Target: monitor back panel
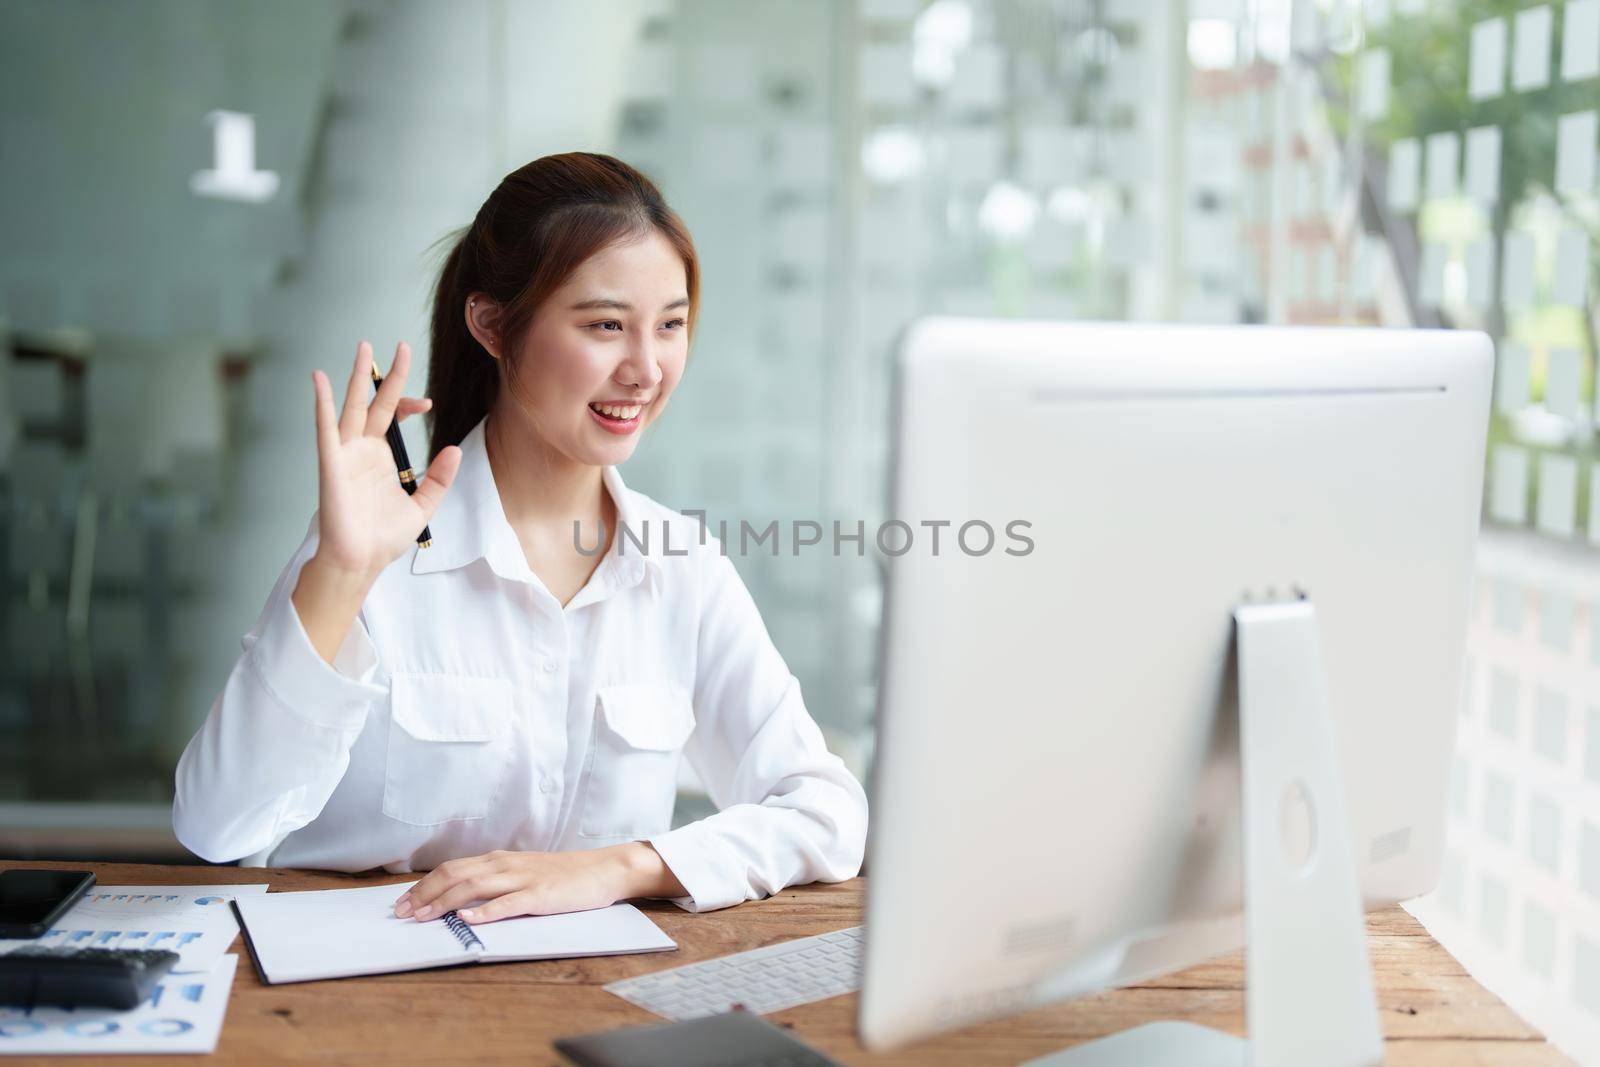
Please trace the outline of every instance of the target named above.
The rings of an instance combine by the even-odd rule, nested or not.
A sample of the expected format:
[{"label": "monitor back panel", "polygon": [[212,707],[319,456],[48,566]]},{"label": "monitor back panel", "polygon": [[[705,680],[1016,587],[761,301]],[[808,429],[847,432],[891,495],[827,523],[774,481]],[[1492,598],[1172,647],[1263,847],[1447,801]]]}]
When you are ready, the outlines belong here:
[{"label": "monitor back panel", "polygon": [[[881,1043],[1179,966],[1238,944],[1241,900],[1237,740],[1230,614],[1239,602],[1306,594],[1314,601],[1364,895],[1371,906],[1426,892],[1438,875],[1494,359],[1488,338],[1461,332],[1157,326],[925,320],[907,334],[898,374],[893,512],[916,533],[911,550],[890,559],[872,821],[863,1036]],[[962,545],[951,535],[976,519],[996,531],[992,549],[974,526]],[[933,555],[926,522],[949,522]]]}]

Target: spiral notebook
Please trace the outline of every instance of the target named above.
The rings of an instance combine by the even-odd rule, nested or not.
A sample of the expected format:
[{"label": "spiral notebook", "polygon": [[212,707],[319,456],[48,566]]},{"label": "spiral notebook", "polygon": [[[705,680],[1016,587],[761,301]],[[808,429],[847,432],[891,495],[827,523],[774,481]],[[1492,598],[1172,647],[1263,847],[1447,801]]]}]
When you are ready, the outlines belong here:
[{"label": "spiral notebook", "polygon": [[393,904],[413,882],[352,889],[277,893],[237,898],[233,905],[263,983],[278,984],[414,970],[476,962],[496,962],[651,952],[675,949],[676,944],[632,904],[615,904],[601,909],[553,915],[528,916],[471,926],[451,911],[443,918],[422,922],[393,915]]}]

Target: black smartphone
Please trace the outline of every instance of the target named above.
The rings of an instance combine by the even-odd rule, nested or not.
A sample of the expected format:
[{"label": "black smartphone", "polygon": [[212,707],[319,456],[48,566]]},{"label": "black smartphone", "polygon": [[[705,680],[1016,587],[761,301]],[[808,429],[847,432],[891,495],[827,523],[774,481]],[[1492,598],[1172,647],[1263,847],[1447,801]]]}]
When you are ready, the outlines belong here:
[{"label": "black smartphone", "polygon": [[97,880],[93,872],[44,869],[9,869],[0,871],[0,938],[20,938],[31,939],[43,936],[50,928]]}]

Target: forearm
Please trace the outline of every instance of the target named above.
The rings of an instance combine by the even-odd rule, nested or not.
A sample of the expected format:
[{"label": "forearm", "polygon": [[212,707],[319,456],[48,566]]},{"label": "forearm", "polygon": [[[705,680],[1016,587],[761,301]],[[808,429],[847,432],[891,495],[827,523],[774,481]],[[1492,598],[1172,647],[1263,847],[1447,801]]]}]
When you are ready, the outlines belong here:
[{"label": "forearm", "polygon": [[313,556],[302,569],[291,599],[304,629],[313,647],[326,663],[332,664],[373,583],[372,576],[352,572],[327,563],[319,556]]},{"label": "forearm", "polygon": [[615,865],[615,884],[619,889],[617,899],[654,898],[677,898],[687,895],[687,891],[653,847],[647,842],[637,841],[604,849],[611,854]]}]

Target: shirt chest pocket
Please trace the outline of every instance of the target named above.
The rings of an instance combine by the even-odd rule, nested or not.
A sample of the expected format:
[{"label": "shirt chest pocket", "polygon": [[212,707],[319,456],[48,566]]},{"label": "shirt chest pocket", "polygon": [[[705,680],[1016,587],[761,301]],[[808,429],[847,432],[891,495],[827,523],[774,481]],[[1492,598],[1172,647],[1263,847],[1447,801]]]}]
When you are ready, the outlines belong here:
[{"label": "shirt chest pocket", "polygon": [[595,723],[582,801],[579,834],[585,837],[644,837],[669,830],[676,792],[677,772],[684,745],[696,724],[689,692],[675,687],[626,685],[602,687],[598,692]]},{"label": "shirt chest pocket", "polygon": [[423,826],[485,817],[491,809],[510,763],[511,729],[514,715],[513,692],[510,680],[447,674],[401,674],[391,677],[391,706],[382,807],[383,815],[404,823]]}]

